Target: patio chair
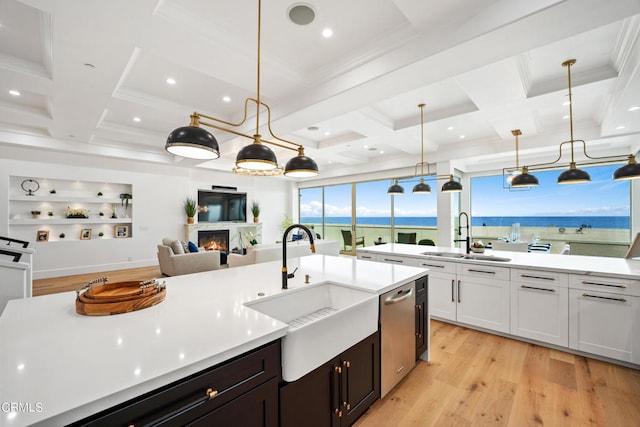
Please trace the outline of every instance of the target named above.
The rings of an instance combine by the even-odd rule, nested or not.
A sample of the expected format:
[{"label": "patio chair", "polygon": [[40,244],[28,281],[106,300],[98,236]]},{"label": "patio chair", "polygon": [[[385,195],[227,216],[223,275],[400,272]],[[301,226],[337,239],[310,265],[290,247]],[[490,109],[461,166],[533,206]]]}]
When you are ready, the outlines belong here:
[{"label": "patio chair", "polygon": [[417,233],[413,232],[414,233],[405,233],[399,232],[398,235],[397,243],[399,243],[416,244],[417,238]]},{"label": "patio chair", "polygon": [[[351,249],[352,247],[352,234],[350,230],[341,230],[342,235],[343,239],[343,248],[346,252],[346,248],[348,245]],[[362,237],[356,237],[355,240],[355,246],[361,245],[365,247],[364,236],[360,236]]]}]

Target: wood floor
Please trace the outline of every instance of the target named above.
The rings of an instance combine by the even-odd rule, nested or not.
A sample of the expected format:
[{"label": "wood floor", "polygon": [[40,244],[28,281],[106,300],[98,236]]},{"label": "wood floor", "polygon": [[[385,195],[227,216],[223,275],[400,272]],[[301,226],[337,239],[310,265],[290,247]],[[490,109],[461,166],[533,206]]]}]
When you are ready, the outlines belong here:
[{"label": "wood floor", "polygon": [[[431,359],[429,363],[421,361],[394,391],[372,406],[354,426],[359,427],[404,426],[550,426],[575,427],[590,426],[623,427],[640,426],[640,371],[574,355],[433,320],[431,324]],[[145,280],[161,276],[158,266],[34,281],[34,296],[77,289],[93,278],[107,276],[110,281]]]},{"label": "wood floor", "polygon": [[401,426],[573,426],[600,426],[623,427],[640,426],[640,371],[635,370],[457,326],[432,320],[431,325],[431,359],[429,363],[420,361],[415,368],[395,390],[373,406],[354,426],[360,427]]},{"label": "wood floor", "polygon": [[84,285],[90,280],[101,277],[107,277],[109,282],[132,281],[142,281],[162,277],[159,266],[151,266],[131,269],[94,273],[53,278],[33,280],[33,295],[36,296],[69,291],[74,291]]}]

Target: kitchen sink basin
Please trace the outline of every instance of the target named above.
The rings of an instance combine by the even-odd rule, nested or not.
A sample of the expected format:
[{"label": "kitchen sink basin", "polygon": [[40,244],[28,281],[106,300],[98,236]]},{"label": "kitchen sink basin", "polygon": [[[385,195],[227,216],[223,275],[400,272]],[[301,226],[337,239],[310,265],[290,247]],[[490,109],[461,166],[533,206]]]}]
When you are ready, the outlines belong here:
[{"label": "kitchen sink basin", "polygon": [[423,252],[422,255],[431,256],[442,257],[456,259],[481,260],[487,261],[506,262],[511,261],[510,258],[494,256],[495,255],[473,254],[468,254],[448,252]]},{"label": "kitchen sink basin", "polygon": [[282,293],[245,303],[250,308],[288,324],[287,334],[282,340],[282,376],[285,381],[294,381],[378,330],[378,295],[351,288],[332,282],[323,282],[318,284],[288,290]]}]

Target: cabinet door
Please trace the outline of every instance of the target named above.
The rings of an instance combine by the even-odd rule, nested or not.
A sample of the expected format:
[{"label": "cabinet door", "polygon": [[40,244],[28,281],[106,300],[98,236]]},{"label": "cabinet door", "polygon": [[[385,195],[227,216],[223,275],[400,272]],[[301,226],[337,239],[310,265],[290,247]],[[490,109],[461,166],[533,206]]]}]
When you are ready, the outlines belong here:
[{"label": "cabinet door", "polygon": [[457,311],[457,321],[500,332],[509,333],[510,321],[510,302],[509,293],[510,283],[506,281],[458,276],[457,287],[457,300],[458,304]]},{"label": "cabinet door", "polygon": [[511,294],[511,334],[557,345],[568,347],[568,288],[546,284],[523,282],[516,282],[512,285]]},{"label": "cabinet door", "polygon": [[428,309],[431,316],[438,319],[456,321],[456,303],[457,283],[455,274],[430,273],[429,277],[428,296]]},{"label": "cabinet door", "polygon": [[570,289],[569,300],[569,347],[574,349],[633,363],[640,363],[640,297],[575,289]]},{"label": "cabinet door", "polygon": [[200,426],[204,427],[213,426],[229,426],[258,427],[276,427],[279,425],[278,420],[278,382],[276,378],[273,379],[223,406],[192,422],[185,425],[190,426]]},{"label": "cabinet door", "polygon": [[357,420],[380,396],[380,344],[379,334],[376,333],[347,350],[341,356],[343,385],[341,395],[342,416],[341,425],[348,426]]},{"label": "cabinet door", "polygon": [[334,419],[338,419],[338,414],[334,412],[339,409],[339,395],[340,383],[338,370],[341,371],[340,360],[336,358],[317,368],[296,381],[286,384],[280,388],[280,427],[296,427],[303,425],[310,427],[329,427],[335,423]]}]

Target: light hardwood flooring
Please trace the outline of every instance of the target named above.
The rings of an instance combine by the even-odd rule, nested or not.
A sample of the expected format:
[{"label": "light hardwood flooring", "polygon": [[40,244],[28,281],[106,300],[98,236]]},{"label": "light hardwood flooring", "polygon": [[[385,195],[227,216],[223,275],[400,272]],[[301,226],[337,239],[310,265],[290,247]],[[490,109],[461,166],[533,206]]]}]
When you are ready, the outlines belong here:
[{"label": "light hardwood flooring", "polygon": [[69,291],[74,291],[83,286],[90,280],[101,277],[107,277],[109,282],[134,281],[140,280],[141,281],[162,277],[159,266],[153,266],[130,269],[102,272],[53,278],[33,280],[33,295],[36,296]]},{"label": "light hardwood flooring", "polygon": [[[575,427],[590,426],[623,427],[640,426],[640,371],[608,363],[432,320],[431,325],[431,362],[420,361],[411,373],[387,396],[373,405],[354,426],[358,427],[405,426],[550,426]],[[145,280],[161,276],[158,266],[40,280],[34,280],[34,295],[39,295],[74,290],[93,278],[107,276],[111,282],[131,280]]]},{"label": "light hardwood flooring", "polygon": [[623,427],[640,426],[640,371],[563,352],[432,320],[431,325],[431,362],[421,361],[394,391],[372,406],[354,426],[360,427],[401,426],[577,426],[600,426]]}]

